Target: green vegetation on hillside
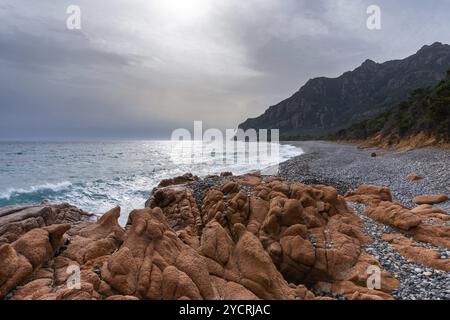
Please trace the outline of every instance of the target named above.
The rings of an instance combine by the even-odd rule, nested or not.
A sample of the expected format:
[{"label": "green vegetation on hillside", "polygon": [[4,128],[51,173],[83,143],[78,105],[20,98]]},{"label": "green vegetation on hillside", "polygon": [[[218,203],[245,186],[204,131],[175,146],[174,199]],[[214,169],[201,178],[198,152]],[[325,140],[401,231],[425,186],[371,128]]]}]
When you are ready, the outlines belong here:
[{"label": "green vegetation on hillside", "polygon": [[433,87],[415,90],[408,100],[401,103],[393,109],[374,118],[366,120],[339,131],[329,138],[339,140],[360,140],[367,139],[375,135],[380,134],[380,139],[388,139],[389,144],[395,144],[401,141],[402,139],[422,133],[428,136],[433,137],[439,142],[450,143],[450,69],[448,69],[446,78]]}]

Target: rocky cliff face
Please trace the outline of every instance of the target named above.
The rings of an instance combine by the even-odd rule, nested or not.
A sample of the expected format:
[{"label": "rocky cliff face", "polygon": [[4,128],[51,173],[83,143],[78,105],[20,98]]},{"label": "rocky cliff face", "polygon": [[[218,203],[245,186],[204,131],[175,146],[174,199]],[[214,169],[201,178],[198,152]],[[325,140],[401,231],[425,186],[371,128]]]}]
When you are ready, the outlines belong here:
[{"label": "rocky cliff face", "polygon": [[444,78],[447,70],[450,66],[450,46],[438,43],[423,47],[415,54],[402,60],[397,60],[380,63],[367,60],[359,67],[336,78],[317,78],[310,80],[297,92],[291,97],[270,108],[262,115],[256,118],[249,119],[238,126],[243,129],[280,129],[281,137],[296,136],[323,136],[335,132],[352,124],[376,115],[393,107],[401,101],[405,99],[416,89],[430,86]]}]

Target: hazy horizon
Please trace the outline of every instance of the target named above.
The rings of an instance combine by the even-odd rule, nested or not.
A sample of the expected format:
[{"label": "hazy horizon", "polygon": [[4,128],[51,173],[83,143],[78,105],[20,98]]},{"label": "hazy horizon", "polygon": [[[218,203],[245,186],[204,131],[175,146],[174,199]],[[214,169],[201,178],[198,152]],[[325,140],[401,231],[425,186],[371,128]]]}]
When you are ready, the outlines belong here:
[{"label": "hazy horizon", "polygon": [[[432,6],[420,1],[386,1],[347,0],[293,1],[259,0],[239,1],[187,0],[182,2],[174,0],[156,1],[64,1],[45,0],[31,3],[23,0],[4,0],[0,6],[1,29],[0,39],[0,141],[147,140],[169,139],[172,130],[179,128],[191,129],[195,120],[202,120],[205,128],[234,128],[248,117],[256,117],[269,107],[292,95],[312,77],[335,77],[358,66],[368,58],[378,62],[404,58],[413,54],[423,46],[437,42],[450,43],[448,11],[450,13],[450,1],[436,0]],[[70,30],[66,28],[67,6],[77,4],[81,10],[81,30]],[[373,4],[380,6],[382,29],[370,30],[366,27],[367,7]]]}]

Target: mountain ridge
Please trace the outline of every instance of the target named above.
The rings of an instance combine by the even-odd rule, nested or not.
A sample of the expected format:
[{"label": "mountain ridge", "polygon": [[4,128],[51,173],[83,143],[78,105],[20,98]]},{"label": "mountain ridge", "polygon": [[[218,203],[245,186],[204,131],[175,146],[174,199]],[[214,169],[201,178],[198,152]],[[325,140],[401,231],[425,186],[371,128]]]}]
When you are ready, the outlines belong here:
[{"label": "mountain ridge", "polygon": [[290,97],[270,107],[259,117],[248,119],[238,126],[242,129],[280,129],[281,138],[292,137],[322,137],[386,111],[407,98],[416,89],[431,86],[444,78],[447,70],[450,66],[450,45],[436,42],[431,45],[425,45],[414,54],[404,59],[392,60],[381,63],[368,59],[352,71],[348,71],[336,78],[319,77],[308,80],[301,88]]}]

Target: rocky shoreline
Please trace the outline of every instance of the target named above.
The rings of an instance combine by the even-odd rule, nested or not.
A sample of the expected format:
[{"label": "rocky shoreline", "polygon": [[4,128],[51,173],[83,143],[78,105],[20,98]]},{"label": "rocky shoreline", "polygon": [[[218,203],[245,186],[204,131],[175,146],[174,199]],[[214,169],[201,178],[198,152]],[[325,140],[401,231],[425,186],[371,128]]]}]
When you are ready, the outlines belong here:
[{"label": "rocky shoreline", "polygon": [[[113,208],[95,222],[93,216],[67,204],[57,205],[44,203],[36,206],[13,206],[0,208],[0,298],[11,300],[34,299],[58,300],[75,299],[119,300],[134,299],[245,299],[310,300],[349,299],[353,300],[406,299],[450,299],[448,284],[450,277],[450,233],[446,184],[448,180],[448,160],[433,149],[418,150],[408,154],[392,154],[329,143],[302,143],[306,154],[281,164],[279,177],[262,176],[257,173],[236,176],[226,173],[201,179],[190,174],[162,181],[152,192],[144,208],[131,211],[125,228],[119,225],[120,208]],[[378,271],[380,287],[371,288],[373,270]],[[413,202],[413,197],[427,195],[417,204]],[[410,174],[417,174],[417,179],[406,179]],[[429,196],[442,193],[441,198]]]},{"label": "rocky shoreline", "polygon": [[[395,200],[411,208],[416,205],[411,201],[415,196],[425,194],[450,194],[450,151],[436,148],[426,148],[403,152],[389,151],[384,149],[359,147],[355,145],[320,141],[306,141],[304,142],[288,142],[288,143],[302,148],[306,154],[290,159],[280,165],[279,174],[284,180],[308,183],[318,183],[333,186],[343,194],[358,187],[362,184],[368,184],[389,186]],[[437,205],[450,212],[450,201]],[[411,181],[407,178],[411,175],[415,175],[422,179]]]},{"label": "rocky shoreline", "polygon": [[[413,208],[417,205],[412,201],[413,197],[419,194],[429,194],[450,193],[450,151],[436,148],[426,148],[414,150],[407,152],[394,152],[372,147],[360,147],[356,144],[351,145],[339,143],[319,142],[314,142],[288,142],[303,148],[306,152],[305,157],[297,157],[280,164],[280,175],[287,180],[332,185],[344,194],[364,183],[382,185],[388,185],[396,201]],[[393,294],[396,299],[450,299],[450,289],[448,285],[450,274],[444,271],[434,269],[404,258],[386,241],[381,237],[385,233],[395,233],[393,229],[374,220],[364,214],[364,210],[367,206],[363,204],[349,203],[349,205],[364,222],[366,230],[374,240],[370,245],[364,248],[369,254],[374,254],[386,270],[394,272],[401,281],[401,285]],[[416,245],[424,246],[434,251],[439,258],[444,259],[450,258],[450,249],[434,246],[420,242]],[[450,202],[446,201],[435,205],[435,207],[443,209],[443,214],[449,214]],[[450,227],[449,218],[444,218],[438,223]],[[433,220],[427,219],[426,223],[435,224]]]}]

